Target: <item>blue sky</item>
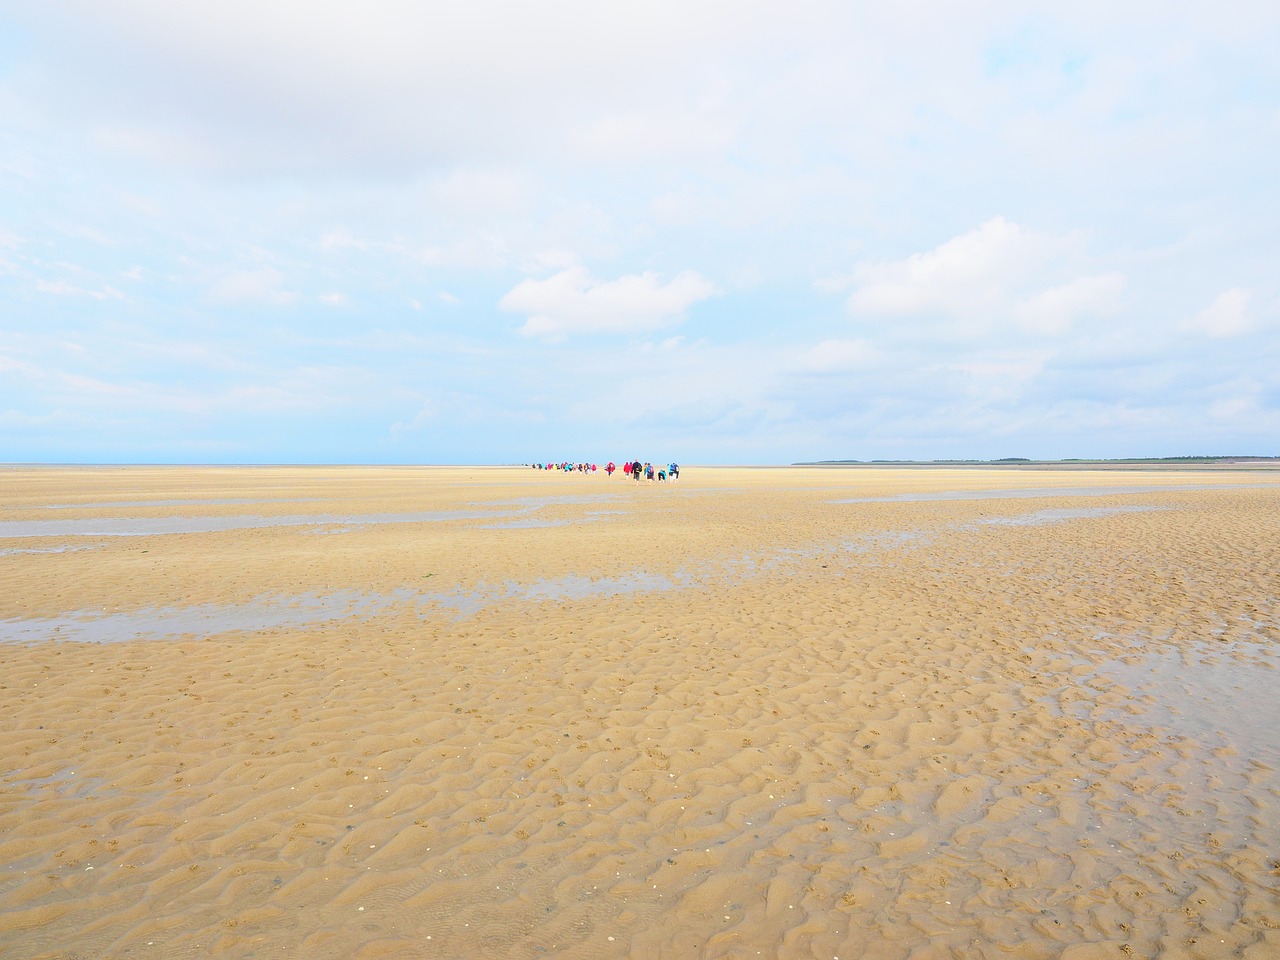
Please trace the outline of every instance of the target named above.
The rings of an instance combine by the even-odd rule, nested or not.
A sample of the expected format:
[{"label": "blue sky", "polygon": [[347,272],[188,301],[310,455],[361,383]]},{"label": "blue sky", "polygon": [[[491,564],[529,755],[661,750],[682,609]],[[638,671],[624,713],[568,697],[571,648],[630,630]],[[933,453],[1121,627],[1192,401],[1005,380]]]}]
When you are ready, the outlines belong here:
[{"label": "blue sky", "polygon": [[471,3],[115,0],[0,3],[0,461],[490,463],[640,457],[695,463],[785,463],[799,460],[1280,454],[1280,9],[1274,3],[856,4],[837,2]]}]

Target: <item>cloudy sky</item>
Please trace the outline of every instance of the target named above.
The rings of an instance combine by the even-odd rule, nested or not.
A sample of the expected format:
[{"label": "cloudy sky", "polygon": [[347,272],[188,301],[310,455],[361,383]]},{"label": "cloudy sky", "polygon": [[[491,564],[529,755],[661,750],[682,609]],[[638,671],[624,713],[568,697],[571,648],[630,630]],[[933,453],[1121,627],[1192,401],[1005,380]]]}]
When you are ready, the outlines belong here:
[{"label": "cloudy sky", "polygon": [[497,463],[638,456],[694,463],[782,463],[811,459],[1060,458],[1280,452],[1280,7],[1273,2],[874,3],[732,0],[613,2],[173,0],[0,0],[0,461]]}]

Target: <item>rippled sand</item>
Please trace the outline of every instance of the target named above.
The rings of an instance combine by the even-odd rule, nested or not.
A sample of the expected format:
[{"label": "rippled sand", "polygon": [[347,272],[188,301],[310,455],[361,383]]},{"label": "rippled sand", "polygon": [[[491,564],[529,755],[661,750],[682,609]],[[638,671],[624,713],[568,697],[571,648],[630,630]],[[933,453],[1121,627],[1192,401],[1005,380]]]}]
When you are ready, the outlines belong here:
[{"label": "rippled sand", "polygon": [[[508,469],[127,469],[0,471],[0,758],[0,953],[7,958],[829,957],[900,959],[1280,958],[1280,474],[1257,471],[1168,472],[866,469],[691,470],[675,485]],[[884,499],[991,489],[1037,492],[1000,498]]]}]

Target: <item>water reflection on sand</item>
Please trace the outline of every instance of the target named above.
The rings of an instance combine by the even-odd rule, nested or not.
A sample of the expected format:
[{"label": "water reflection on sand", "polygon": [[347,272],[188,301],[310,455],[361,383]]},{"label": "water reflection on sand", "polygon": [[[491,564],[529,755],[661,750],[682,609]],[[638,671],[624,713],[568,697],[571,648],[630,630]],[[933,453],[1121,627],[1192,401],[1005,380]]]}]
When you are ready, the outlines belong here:
[{"label": "water reflection on sand", "polygon": [[[576,518],[537,518],[536,513],[549,507],[591,505],[613,502],[619,498],[613,494],[521,498],[482,505],[472,505],[465,509],[401,512],[292,514],[286,515],[196,515],[85,517],[50,520],[0,520],[0,538],[73,537],[122,537],[209,533],[273,527],[307,527],[326,532],[346,532],[366,527],[387,524],[433,523],[474,520],[497,521],[491,527],[550,526],[597,521],[611,511],[589,511]],[[139,501],[102,504],[45,505],[42,509],[104,509],[188,505],[238,505],[289,501],[227,499],[198,501]]]},{"label": "water reflection on sand", "polygon": [[1068,508],[1047,509],[1019,515],[983,517],[974,522],[979,524],[990,525],[1023,526],[1052,523],[1075,519],[1097,518],[1123,514],[1149,512],[1169,508],[1156,505],[1125,505],[1127,506]]},{"label": "water reflection on sand", "polygon": [[1138,707],[1110,713],[1111,718],[1165,729],[1241,759],[1246,766],[1258,761],[1280,768],[1280,740],[1275,736],[1280,727],[1280,653],[1272,641],[1235,638],[1230,641],[1202,641],[1187,645],[1136,643],[1132,655],[1106,659],[1097,665],[1097,675],[1130,691],[1126,701]]},{"label": "water reflection on sand", "polygon": [[41,505],[40,509],[55,510],[99,510],[172,507],[185,507],[287,503],[318,502],[319,498],[290,497],[286,498],[243,498],[162,499],[123,501],[110,501],[52,504]]},{"label": "water reflection on sand", "polygon": [[1270,486],[1265,484],[1184,484],[1159,486],[1117,486],[1057,487],[967,490],[930,492],[912,492],[883,496],[841,499],[829,501],[835,504],[885,503],[1047,498],[1054,497],[1088,497],[1227,489],[1249,489]]},{"label": "water reflection on sand", "polygon": [[196,516],[120,517],[0,521],[0,538],[65,537],[121,537],[207,533],[274,527],[313,527],[340,526],[349,529],[372,525],[400,523],[430,523],[447,521],[486,519],[511,515],[489,510],[451,510],[397,513],[335,514]]},{"label": "water reflection on sand", "polygon": [[29,642],[52,639],[87,642],[116,642],[139,639],[172,639],[187,636],[210,636],[234,632],[317,625],[330,621],[372,616],[401,599],[394,595],[382,596],[354,591],[339,591],[328,595],[306,594],[288,597],[263,597],[245,604],[198,604],[189,606],[153,607],[129,611],[83,610],[56,617],[0,620],[0,641]]},{"label": "water reflection on sand", "polygon": [[[238,632],[313,626],[348,619],[368,619],[396,607],[409,608],[421,619],[470,617],[498,604],[572,601],[744,583],[765,575],[789,576],[811,561],[853,555],[873,564],[875,555],[931,542],[936,534],[911,529],[843,537],[807,547],[754,551],[735,557],[713,559],[665,575],[640,569],[613,576],[570,575],[524,583],[513,581],[429,591],[407,586],[383,593],[352,590],[284,596],[266,596],[241,604],[206,604],[122,610],[80,610],[57,617],[0,619],[0,642],[32,642],[51,639],[88,642],[170,639],[195,635],[205,637]],[[1149,505],[1045,510],[1005,517],[982,518],[977,523],[1031,525],[1161,508]],[[516,527],[554,526],[576,521],[532,517],[493,526]],[[343,533],[350,527],[316,527],[316,533]],[[598,498],[559,498],[558,502],[596,502]],[[535,510],[552,499],[525,502]],[[957,530],[972,529],[972,525],[958,525]]]},{"label": "water reflection on sand", "polygon": [[485,608],[499,603],[563,601],[675,589],[695,585],[686,579],[636,571],[622,576],[599,578],[571,576],[522,584],[513,581],[435,592],[401,588],[384,593],[347,590],[326,594],[313,593],[290,596],[264,596],[243,604],[203,604],[123,610],[83,610],[56,617],[0,619],[0,642],[34,642],[52,639],[85,642],[111,642],[173,639],[192,636],[206,637],[239,632],[316,626],[338,621],[367,619],[398,607],[410,609],[424,620],[444,614],[456,618],[472,616]]}]

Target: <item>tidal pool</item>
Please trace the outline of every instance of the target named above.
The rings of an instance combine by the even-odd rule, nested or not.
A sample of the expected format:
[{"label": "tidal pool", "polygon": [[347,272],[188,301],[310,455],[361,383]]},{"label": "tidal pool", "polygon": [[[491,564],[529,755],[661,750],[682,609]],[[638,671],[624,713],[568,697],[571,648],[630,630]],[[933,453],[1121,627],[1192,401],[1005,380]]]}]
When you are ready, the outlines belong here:
[{"label": "tidal pool", "polygon": [[82,610],[55,617],[0,619],[0,642],[31,642],[57,640],[103,643],[142,639],[148,640],[169,639],[191,635],[205,636],[282,627],[303,627],[336,620],[369,617],[403,600],[403,596],[366,594],[358,591],[341,591],[331,594],[306,594],[290,597],[268,596],[243,604],[203,604],[144,608],[128,611]]},{"label": "tidal pool", "polygon": [[242,604],[202,604],[143,608],[135,610],[81,610],[54,617],[0,619],[0,642],[33,642],[60,640],[98,643],[169,639],[192,635],[206,637],[229,633],[288,627],[304,628],[342,620],[371,618],[398,606],[410,606],[424,620],[444,611],[456,618],[470,617],[487,607],[506,602],[548,602],[661,591],[697,585],[691,579],[635,571],[621,576],[596,578],[573,575],[523,584],[515,582],[441,591],[422,591],[406,587],[383,593],[346,590],[327,594],[311,593],[292,596],[268,595]]},{"label": "tidal pool", "polygon": [[[562,505],[592,505],[616,501],[616,496],[609,494],[571,495],[513,499],[484,505],[474,503],[469,509],[357,514],[321,514],[202,516],[118,517],[0,521],[0,538],[71,537],[117,537],[204,533],[272,527],[307,527],[329,533],[348,532],[368,525],[480,520],[499,521],[487,526],[494,528],[557,526],[594,520],[595,516],[562,519],[538,518],[533,515],[543,508]],[[126,507],[281,502],[286,501],[210,500],[206,501],[140,501],[99,505],[85,504],[51,506],[46,509]]]},{"label": "tidal pool", "polygon": [[123,509],[136,508],[235,505],[278,503],[318,502],[319,498],[296,498],[233,498],[211,499],[168,499],[125,501],[112,501],[43,505],[40,509],[56,510],[91,509]]},{"label": "tidal pool", "polygon": [[828,502],[835,504],[918,502],[1004,499],[1024,499],[1058,497],[1079,497],[1226,489],[1248,489],[1271,486],[1267,484],[1220,484],[1214,485],[1187,485],[1025,488],[905,493],[886,496],[833,500]]},{"label": "tidal pool", "polygon": [[1095,518],[1130,513],[1147,512],[1168,509],[1168,507],[1149,505],[1126,505],[1128,506],[1047,509],[1027,514],[1003,517],[983,517],[974,523],[988,525],[1037,525],[1075,519]]},{"label": "tidal pool", "polygon": [[1169,644],[1136,651],[1131,655],[1099,664],[1098,675],[1129,690],[1138,710],[1115,714],[1124,722],[1159,727],[1242,759],[1280,768],[1280,645],[1266,641],[1217,640],[1197,642],[1185,648]]},{"label": "tidal pool", "polygon": [[[514,581],[430,591],[408,586],[381,594],[353,590],[285,596],[266,596],[241,604],[203,604],[144,608],[132,611],[82,610],[55,617],[0,619],[0,642],[32,642],[54,640],[101,642],[203,636],[286,627],[303,628],[346,619],[368,619],[397,606],[408,606],[425,621],[442,614],[460,620],[497,604],[556,602],[730,585],[769,575],[788,577],[818,559],[875,564],[877,556],[929,542],[934,534],[920,531],[900,530],[840,538],[811,546],[752,552],[736,557],[709,559],[664,575],[640,569],[613,576],[593,577],[575,574],[523,583]],[[253,518],[224,518],[230,520],[306,520],[313,533],[340,533],[354,528],[340,523],[412,522],[426,516],[438,520],[442,514],[382,515],[359,517]],[[989,518],[982,523],[1039,523],[1161,508],[1131,506],[1047,510],[1012,518]],[[595,516],[566,521],[524,516],[515,522],[490,526],[531,526],[583,522]],[[594,498],[556,498],[556,502],[595,502]],[[971,523],[957,529],[973,529]]]},{"label": "tidal pool", "polygon": [[271,516],[250,515],[232,516],[189,516],[81,518],[50,520],[0,521],[0,538],[124,536],[206,533],[255,528],[298,526],[318,527],[339,525],[352,529],[362,526],[391,523],[418,523],[497,518],[513,514],[496,511],[457,510],[370,514],[314,514]]}]

